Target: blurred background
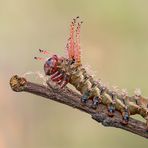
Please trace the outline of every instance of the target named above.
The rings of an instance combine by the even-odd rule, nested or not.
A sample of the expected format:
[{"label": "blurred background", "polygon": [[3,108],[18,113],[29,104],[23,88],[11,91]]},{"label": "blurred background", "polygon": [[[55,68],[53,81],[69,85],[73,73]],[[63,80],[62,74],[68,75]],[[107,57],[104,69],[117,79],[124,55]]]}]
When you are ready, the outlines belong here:
[{"label": "blurred background", "polygon": [[[103,82],[107,83],[111,86],[116,84],[120,88],[126,88],[131,96],[136,88],[141,88],[143,96],[148,96],[148,77],[147,79],[148,71],[148,16],[148,0],[72,0],[0,0],[0,148],[77,148],[83,148],[96,148],[100,147],[107,148],[119,148],[132,147],[137,148],[141,147],[144,148],[148,147],[148,141],[143,138],[122,130],[114,128],[106,128],[91,119],[89,115],[61,104],[27,93],[16,93],[11,90],[9,86],[9,80],[13,74],[21,75],[26,72],[31,71],[38,71],[43,72],[43,63],[34,60],[33,56],[40,56],[37,49],[47,49],[51,54],[65,55],[65,47],[69,34],[69,24],[73,17],[80,16],[84,22],[82,28],[81,35],[82,59],[84,65],[90,65],[97,78],[101,78]],[[30,80],[39,83],[42,82],[33,75],[26,78]]]}]

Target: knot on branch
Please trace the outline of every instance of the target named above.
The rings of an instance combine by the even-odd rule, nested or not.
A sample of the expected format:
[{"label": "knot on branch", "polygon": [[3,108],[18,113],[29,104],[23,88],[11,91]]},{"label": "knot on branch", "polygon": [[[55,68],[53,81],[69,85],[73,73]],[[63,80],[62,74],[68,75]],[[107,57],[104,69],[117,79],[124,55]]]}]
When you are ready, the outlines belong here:
[{"label": "knot on branch", "polygon": [[24,90],[25,85],[27,84],[27,80],[25,78],[17,76],[18,75],[14,75],[10,80],[10,85],[13,91],[19,92]]}]

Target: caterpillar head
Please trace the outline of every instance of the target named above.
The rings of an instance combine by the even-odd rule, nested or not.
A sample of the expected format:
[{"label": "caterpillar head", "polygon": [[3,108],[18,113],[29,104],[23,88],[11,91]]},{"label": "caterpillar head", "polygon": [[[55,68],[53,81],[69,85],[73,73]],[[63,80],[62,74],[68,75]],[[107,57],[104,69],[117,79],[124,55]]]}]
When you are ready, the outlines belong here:
[{"label": "caterpillar head", "polygon": [[59,59],[57,55],[54,55],[46,61],[44,65],[44,71],[46,75],[51,75],[55,73],[58,69],[58,63]]}]

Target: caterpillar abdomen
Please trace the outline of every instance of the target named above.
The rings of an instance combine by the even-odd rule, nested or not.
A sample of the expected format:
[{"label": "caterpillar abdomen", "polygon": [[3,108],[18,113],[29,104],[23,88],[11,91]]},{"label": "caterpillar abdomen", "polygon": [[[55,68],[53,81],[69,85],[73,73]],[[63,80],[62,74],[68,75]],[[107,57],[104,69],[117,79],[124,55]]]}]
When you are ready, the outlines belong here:
[{"label": "caterpillar abdomen", "polygon": [[[66,62],[65,65],[63,65],[61,70],[66,74],[68,74],[69,79],[69,83],[75,87],[82,95],[82,103],[86,103],[88,99],[91,99],[92,101],[92,106],[93,108],[97,108],[99,104],[100,103],[101,103],[107,106],[108,111],[108,115],[112,117],[114,115],[114,111],[117,110],[122,113],[123,118],[122,124],[127,124],[129,119],[129,116],[132,115],[139,114],[147,120],[148,114],[148,107],[147,109],[148,100],[143,98],[140,94],[135,94],[135,96],[129,97],[125,91],[117,92],[115,90],[111,90],[103,85],[101,82],[98,82],[93,79],[82,66],[83,65],[78,66],[75,63],[68,65],[69,62],[68,61],[66,65]],[[69,68],[64,68],[64,67],[68,67]],[[64,71],[65,69],[68,71]]]}]

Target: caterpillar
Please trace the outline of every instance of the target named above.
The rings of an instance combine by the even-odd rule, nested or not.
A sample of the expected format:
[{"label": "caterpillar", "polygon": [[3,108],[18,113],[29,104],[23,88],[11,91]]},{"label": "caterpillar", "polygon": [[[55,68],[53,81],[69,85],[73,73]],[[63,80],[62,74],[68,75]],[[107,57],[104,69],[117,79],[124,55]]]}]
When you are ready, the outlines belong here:
[{"label": "caterpillar", "polygon": [[[146,131],[148,131],[148,100],[141,96],[141,94],[140,90],[136,90],[134,95],[129,97],[127,91],[123,90],[119,92],[115,89],[111,89],[106,86],[100,81],[95,81],[93,77],[89,75],[85,68],[82,66],[81,59],[80,37],[80,33],[82,21],[81,22],[78,16],[71,21],[70,26],[70,36],[68,39],[66,47],[67,55],[68,53],[67,57],[63,57],[56,55],[54,55],[47,59],[44,64],[44,69],[45,75],[50,76],[50,79],[58,84],[61,88],[61,89],[67,85],[69,83],[75,87],[82,95],[81,99],[81,103],[85,105],[86,104],[88,100],[92,100],[92,108],[96,109],[98,108],[100,103],[104,104],[107,108],[108,114],[108,116],[113,117],[114,115],[115,110],[119,111],[121,113],[122,117],[122,122],[120,122],[124,125],[128,125],[129,117],[132,115],[138,114],[142,116],[146,121]],[[47,54],[49,54],[49,52],[45,50],[39,49],[40,53]],[[40,60],[45,60],[44,58],[36,57],[35,58],[35,59]]]}]

